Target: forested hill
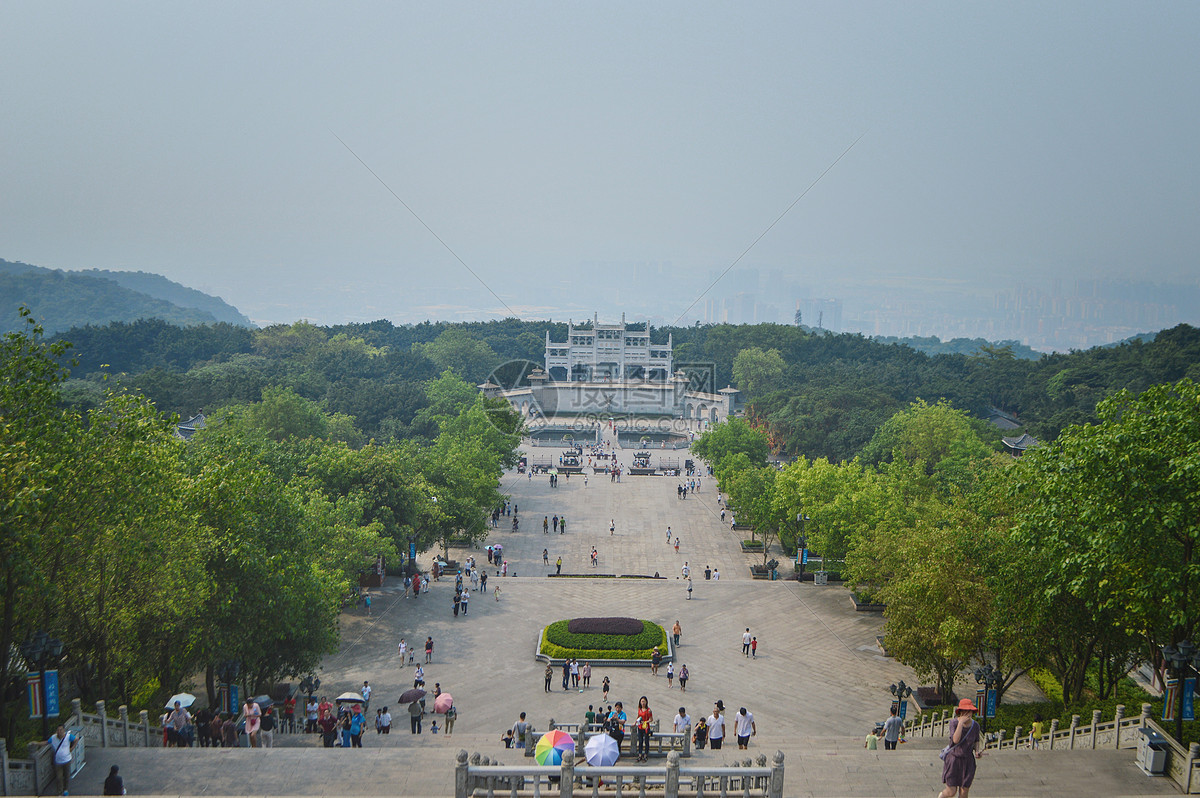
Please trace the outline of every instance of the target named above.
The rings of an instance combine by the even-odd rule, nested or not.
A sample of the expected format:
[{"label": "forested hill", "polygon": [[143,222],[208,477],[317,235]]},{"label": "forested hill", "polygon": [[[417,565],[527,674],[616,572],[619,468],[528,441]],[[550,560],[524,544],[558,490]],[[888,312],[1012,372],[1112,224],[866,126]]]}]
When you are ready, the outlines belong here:
[{"label": "forested hill", "polygon": [[[919,398],[932,403],[944,398],[981,421],[996,408],[1017,419],[1022,429],[1047,442],[1069,424],[1094,421],[1096,402],[1125,388],[1135,392],[1188,377],[1200,382],[1200,330],[1184,324],[1161,332],[1152,341],[1136,340],[1110,347],[1022,360],[1005,346],[986,345],[977,353],[928,355],[905,345],[885,344],[854,334],[815,334],[793,326],[767,324],[655,328],[650,336],[657,344],[674,335],[676,367],[689,373],[697,387],[720,388],[731,382],[741,390],[749,420],[767,433],[776,452],[842,461],[857,456],[883,422]],[[403,436],[427,401],[424,383],[449,368],[473,385],[490,378],[509,386],[527,372],[522,363],[541,364],[547,329],[555,341],[566,335],[565,323],[508,319],[483,323],[396,325],[385,321],[325,328],[301,322],[253,330],[225,324],[183,328],[155,320],[88,326],[63,333],[79,363],[64,394],[84,406],[100,401],[102,366],[116,383],[143,391],[165,412],[187,415],[233,403],[260,401],[264,388],[287,385],[328,412],[350,415],[367,436]]]},{"label": "forested hill", "polygon": [[236,310],[219,299],[172,282],[163,277],[137,272],[65,272],[0,259],[0,327],[4,333],[24,328],[18,307],[25,304],[48,333],[84,326],[156,318],[181,326],[213,324],[223,321],[247,326],[251,322]]}]

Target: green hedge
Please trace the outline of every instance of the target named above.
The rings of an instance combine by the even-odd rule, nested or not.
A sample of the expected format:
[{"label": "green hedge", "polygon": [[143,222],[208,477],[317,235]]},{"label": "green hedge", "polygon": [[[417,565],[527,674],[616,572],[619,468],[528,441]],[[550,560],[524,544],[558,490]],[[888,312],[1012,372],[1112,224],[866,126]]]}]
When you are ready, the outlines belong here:
[{"label": "green hedge", "polygon": [[599,659],[650,659],[653,649],[656,645],[663,654],[666,650],[667,636],[665,629],[656,623],[643,620],[643,631],[637,635],[572,634],[567,630],[568,620],[561,620],[548,625],[544,631],[541,648],[542,653],[557,659],[573,657],[586,660]]}]

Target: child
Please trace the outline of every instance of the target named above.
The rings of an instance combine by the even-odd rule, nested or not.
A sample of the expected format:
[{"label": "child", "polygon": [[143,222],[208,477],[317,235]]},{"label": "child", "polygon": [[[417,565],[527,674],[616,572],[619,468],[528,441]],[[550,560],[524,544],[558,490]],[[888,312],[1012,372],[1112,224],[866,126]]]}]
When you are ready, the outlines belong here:
[{"label": "child", "polygon": [[701,715],[694,730],[693,737],[693,742],[698,750],[703,750],[708,741],[708,729],[706,719]]},{"label": "child", "polygon": [[496,602],[499,602],[500,598],[501,589],[499,585],[497,585],[494,590],[494,597]]},{"label": "child", "polygon": [[511,749],[514,741],[514,732],[512,729],[508,729],[502,736],[502,741],[506,749]]},{"label": "child", "polygon": [[431,729],[430,727],[431,734],[435,735],[439,733],[439,729],[436,719],[431,724]]},{"label": "child", "polygon": [[874,728],[868,732],[865,738],[864,748],[868,750],[878,750],[878,737]]},{"label": "child", "polygon": [[756,658],[757,641],[757,637],[752,637],[751,644],[751,657]]},{"label": "child", "polygon": [[1030,734],[1030,744],[1031,748],[1040,749],[1040,740],[1043,734],[1044,727],[1042,715],[1039,713],[1035,713]]}]

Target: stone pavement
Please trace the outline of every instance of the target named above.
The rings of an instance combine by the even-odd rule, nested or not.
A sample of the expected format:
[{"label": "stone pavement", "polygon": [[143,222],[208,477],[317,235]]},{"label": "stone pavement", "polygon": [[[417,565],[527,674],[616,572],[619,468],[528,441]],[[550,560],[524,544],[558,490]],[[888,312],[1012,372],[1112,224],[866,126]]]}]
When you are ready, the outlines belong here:
[{"label": "stone pavement", "polygon": [[[580,722],[588,704],[600,704],[602,677],[612,679],[611,699],[632,707],[643,694],[665,726],[681,704],[696,718],[722,699],[730,715],[742,705],[755,714],[758,730],[749,754],[785,752],[787,795],[933,795],[941,779],[936,740],[916,740],[892,754],[863,752],[860,739],[888,713],[890,684],[901,678],[915,686],[919,681],[911,670],[881,655],[875,641],[884,624],[877,614],[854,612],[843,587],[750,580],[748,566],[762,556],[741,554],[737,536],[720,520],[714,479],[704,478],[700,495],[677,499],[675,477],[627,477],[617,485],[603,475],[565,478],[552,490],[545,475],[532,478],[511,473],[502,484],[520,510],[521,530],[514,534],[504,517],[487,542],[503,544],[510,577],[489,576],[489,587],[501,586],[500,600],[474,592],[467,617],[452,615],[453,580],[441,580],[424,596],[406,599],[394,584],[377,591],[371,618],[360,608],[342,615],[342,648],[323,662],[321,692],[331,697],[370,681],[374,689],[372,708],[389,704],[395,717],[392,735],[365,734],[362,752],[283,747],[270,751],[184,751],[92,750],[76,793],[98,793],[109,762],[121,763],[132,793],[200,794],[364,794],[445,795],[452,791],[453,756],[460,747],[516,763],[518,751],[505,751],[498,739],[523,710],[537,729],[545,729],[548,721]],[[591,688],[564,693],[557,672],[551,694],[543,692],[543,666],[533,658],[540,630],[551,621],[584,615],[630,615],[684,628],[677,659],[692,671],[686,695],[646,668],[593,668]],[[1153,794],[1173,791],[1145,778],[1133,766],[1133,751],[1113,752],[1013,754],[984,759],[977,794]],[[405,709],[393,701],[411,682],[412,667],[400,667],[395,648],[401,636],[420,651],[426,636],[433,636],[436,650],[425,681],[453,694],[459,714],[454,737],[409,734]],[[564,574],[592,572],[587,556],[593,545],[600,551],[599,573],[661,575],[663,579],[547,578],[562,555]],[[568,519],[566,535],[542,534],[541,518],[556,513]],[[747,626],[760,640],[756,659],[741,654],[741,634]],[[737,750],[699,753],[698,760],[715,764],[737,760]],[[695,599],[688,601],[679,570],[686,560],[692,568]],[[720,569],[720,583],[702,579],[705,565]],[[682,540],[679,553],[666,543],[666,526]],[[286,746],[314,742],[302,737],[278,740]],[[551,566],[542,565],[541,549],[548,549]],[[472,553],[486,566],[483,547]],[[469,552],[451,551],[461,561]]]}]

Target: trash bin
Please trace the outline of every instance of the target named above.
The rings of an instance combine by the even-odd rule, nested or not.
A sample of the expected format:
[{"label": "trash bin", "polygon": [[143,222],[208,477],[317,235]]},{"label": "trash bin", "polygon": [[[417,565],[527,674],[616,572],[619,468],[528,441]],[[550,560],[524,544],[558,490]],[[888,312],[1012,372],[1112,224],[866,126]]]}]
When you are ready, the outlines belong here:
[{"label": "trash bin", "polygon": [[828,583],[828,573],[824,571],[818,571],[814,573],[814,585],[819,586],[826,586]]},{"label": "trash bin", "polygon": [[1149,728],[1143,727],[1138,729],[1141,735],[1138,742],[1137,761],[1138,766],[1148,775],[1164,775],[1165,761],[1168,742],[1164,736]]}]

